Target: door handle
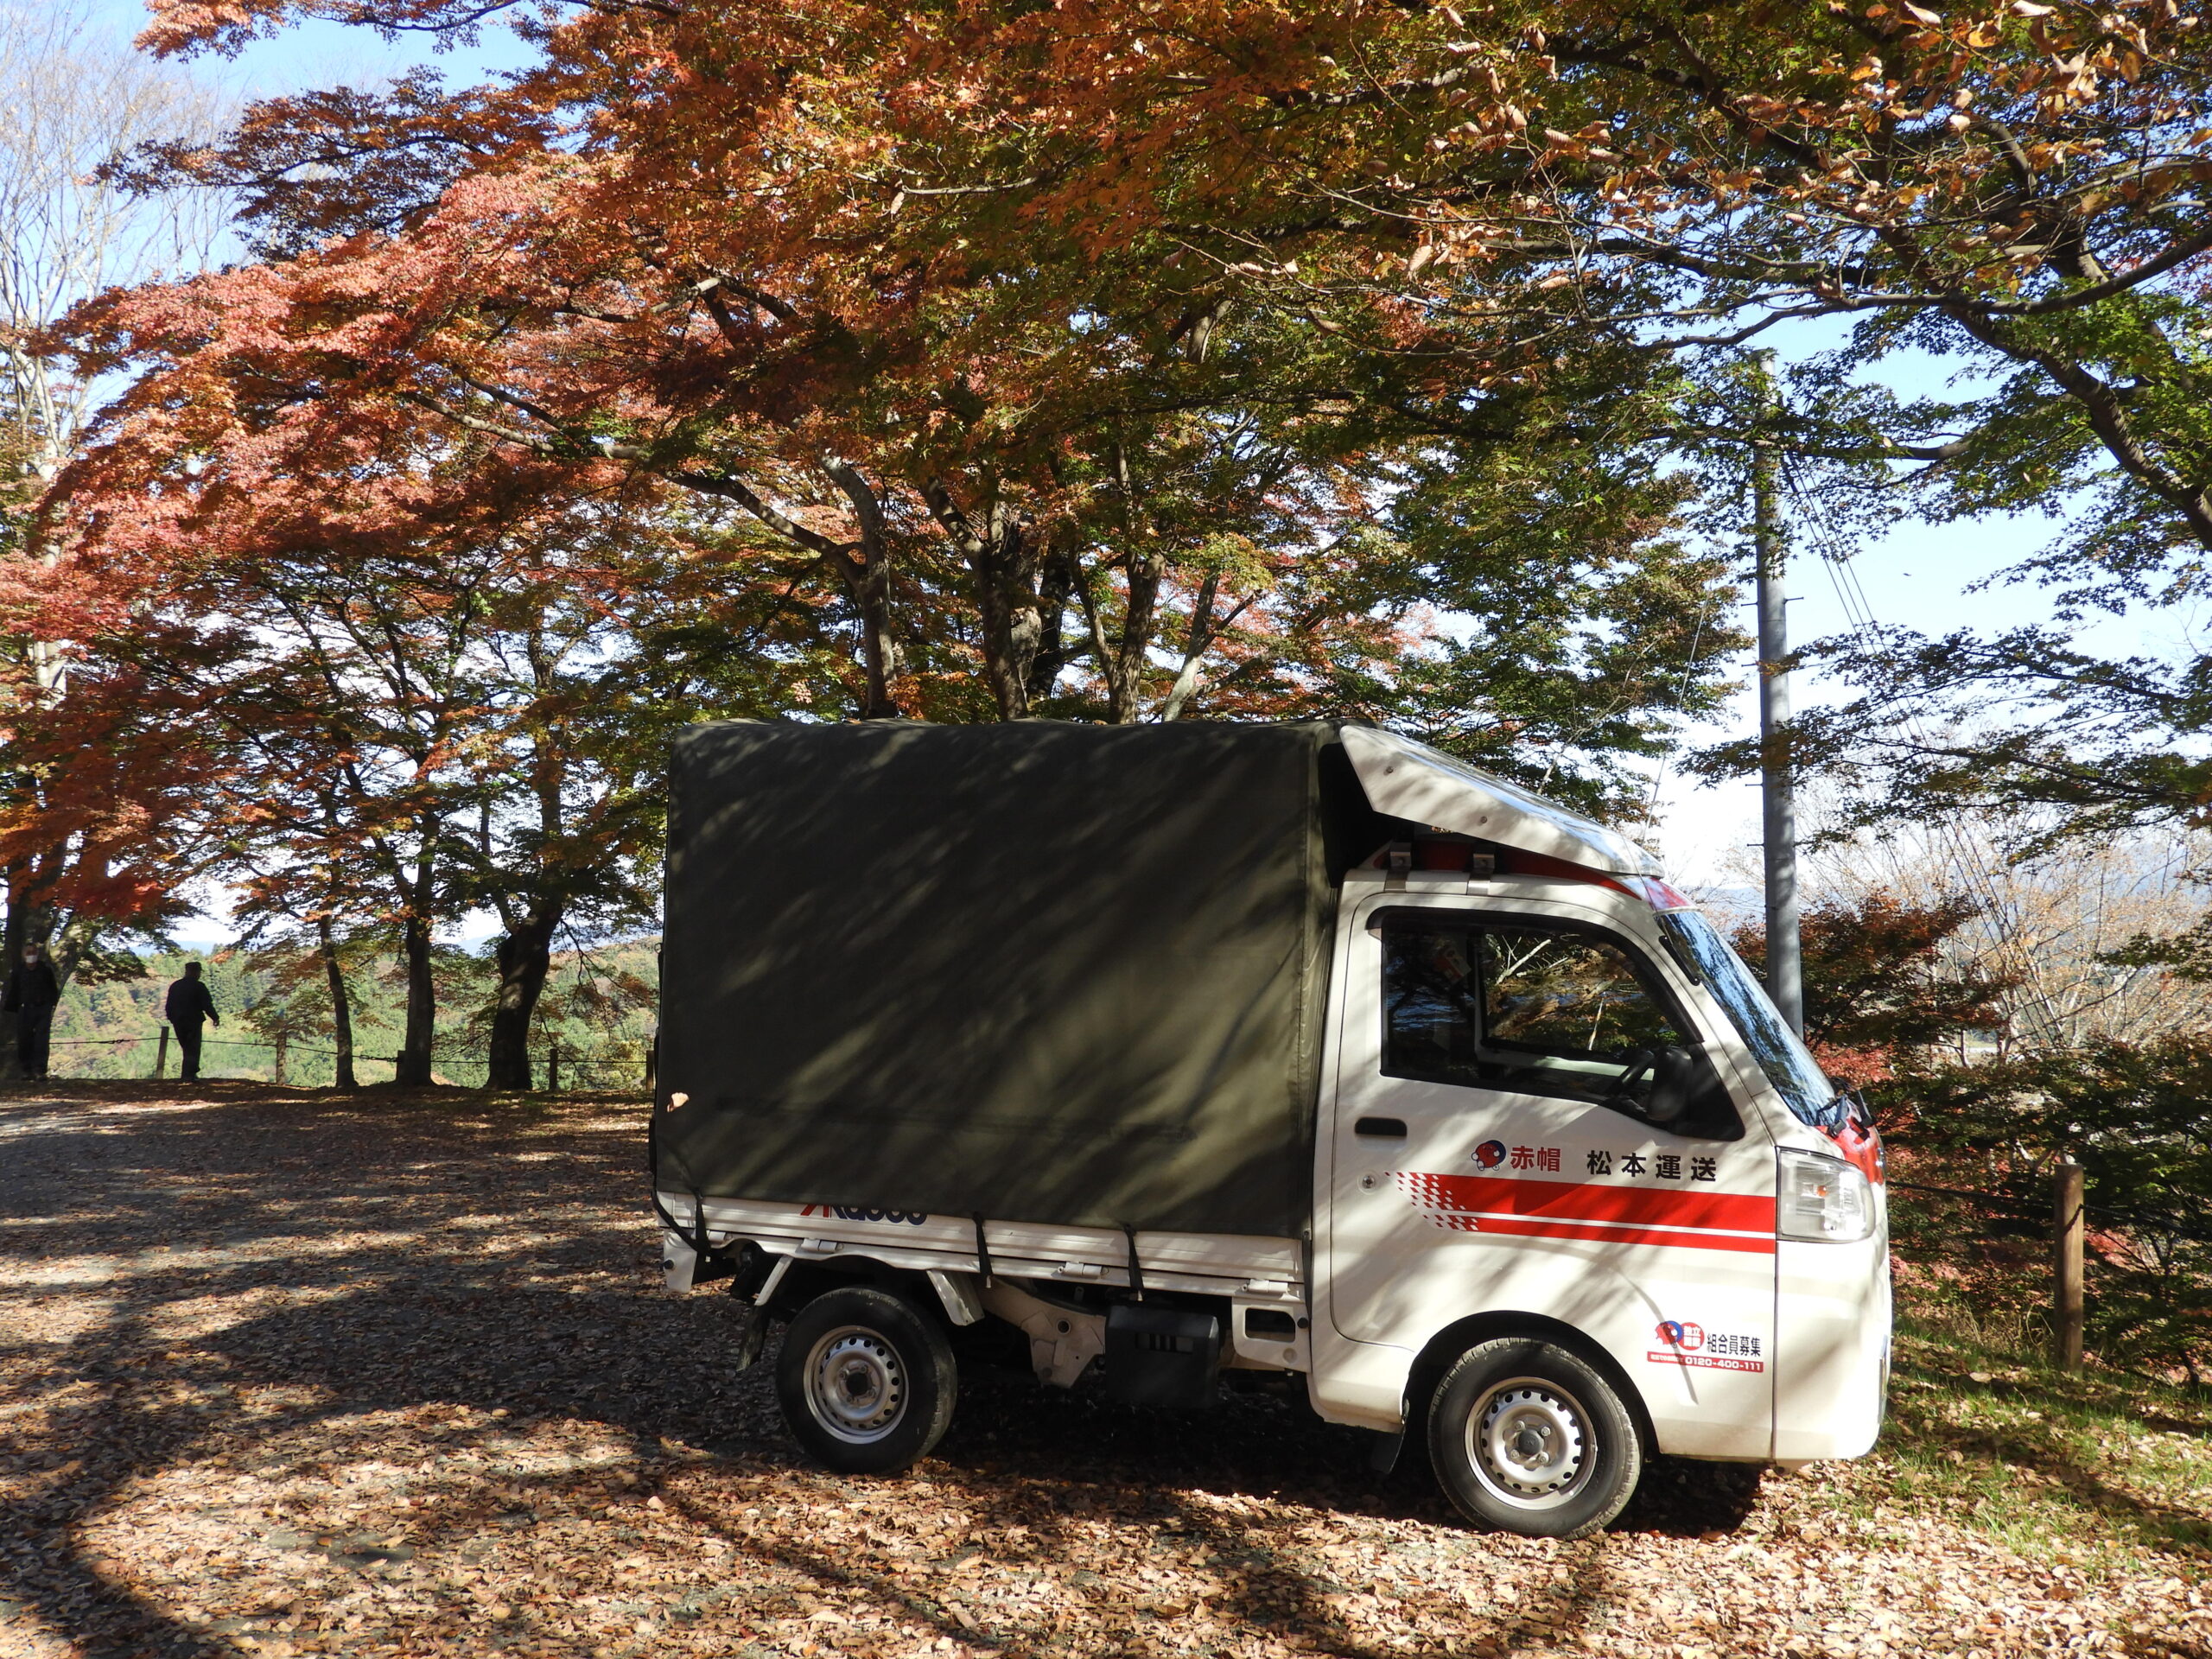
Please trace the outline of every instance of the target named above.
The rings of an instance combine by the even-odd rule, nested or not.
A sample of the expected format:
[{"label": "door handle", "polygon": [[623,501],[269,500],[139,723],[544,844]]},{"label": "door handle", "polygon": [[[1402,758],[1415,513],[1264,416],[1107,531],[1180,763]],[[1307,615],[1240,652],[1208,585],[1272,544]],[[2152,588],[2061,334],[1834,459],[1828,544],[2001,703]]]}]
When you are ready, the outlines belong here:
[{"label": "door handle", "polygon": [[1353,1128],[1355,1135],[1404,1138],[1408,1134],[1407,1126],[1402,1120],[1389,1117],[1362,1116],[1356,1121]]}]

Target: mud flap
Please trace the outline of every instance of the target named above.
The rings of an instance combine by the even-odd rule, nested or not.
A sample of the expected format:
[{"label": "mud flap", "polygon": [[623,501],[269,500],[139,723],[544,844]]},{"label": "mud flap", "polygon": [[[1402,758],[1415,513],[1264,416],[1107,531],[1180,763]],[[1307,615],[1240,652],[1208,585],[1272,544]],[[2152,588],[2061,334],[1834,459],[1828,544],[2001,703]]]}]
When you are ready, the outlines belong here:
[{"label": "mud flap", "polygon": [[747,1370],[759,1361],[765,1344],[768,1320],[764,1310],[756,1306],[747,1310],[745,1328],[738,1342],[735,1369],[739,1373]]}]

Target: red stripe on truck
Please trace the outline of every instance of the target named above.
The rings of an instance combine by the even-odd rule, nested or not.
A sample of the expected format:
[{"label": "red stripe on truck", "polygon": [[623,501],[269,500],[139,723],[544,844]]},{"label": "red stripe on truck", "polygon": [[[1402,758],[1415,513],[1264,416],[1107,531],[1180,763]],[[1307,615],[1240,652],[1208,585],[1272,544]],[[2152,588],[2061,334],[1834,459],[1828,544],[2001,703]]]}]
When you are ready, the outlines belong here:
[{"label": "red stripe on truck", "polygon": [[1748,1236],[1697,1229],[1675,1230],[1474,1214],[1459,1211],[1432,1211],[1432,1218],[1447,1227],[1485,1235],[1554,1238],[1605,1243],[1652,1245],[1771,1255],[1777,1247],[1773,1236]]},{"label": "red stripe on truck", "polygon": [[[1433,1210],[1484,1217],[1480,1230],[1539,1236],[1610,1236],[1652,1243],[1694,1243],[1703,1247],[1772,1249],[1774,1201],[1771,1196],[1625,1185],[1597,1182],[1557,1182],[1502,1177],[1398,1172],[1398,1179],[1415,1202]],[[1611,1228],[1587,1226],[1574,1234],[1530,1235],[1521,1220],[1559,1224],[1615,1223]],[[1708,1238],[1713,1230],[1758,1236],[1722,1243]],[[1663,1228],[1663,1235],[1638,1230]]]}]

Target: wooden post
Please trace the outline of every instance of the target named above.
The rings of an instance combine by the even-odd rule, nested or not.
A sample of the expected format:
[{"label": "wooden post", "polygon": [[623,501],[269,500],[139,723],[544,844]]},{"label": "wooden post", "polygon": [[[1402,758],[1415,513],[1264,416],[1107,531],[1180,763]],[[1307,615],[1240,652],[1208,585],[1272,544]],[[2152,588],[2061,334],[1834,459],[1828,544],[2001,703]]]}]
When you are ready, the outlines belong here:
[{"label": "wooden post", "polygon": [[657,1035],[646,1046],[644,1063],[644,1086],[650,1094],[657,1089],[657,1068],[658,1042]]},{"label": "wooden post", "polygon": [[155,1081],[164,1078],[168,1048],[170,1032],[168,1024],[163,1024],[158,1029],[157,1053],[156,1068],[152,1075]]},{"label": "wooden post", "polygon": [[557,1092],[560,1089],[560,1050],[558,1038],[550,1039],[549,1058],[547,1087],[549,1092]]},{"label": "wooden post", "polygon": [[2055,1267],[2054,1363],[2060,1370],[2077,1371],[2082,1365],[2084,1325],[2084,1172],[2082,1166],[2067,1158],[2056,1166],[2053,1183]]}]

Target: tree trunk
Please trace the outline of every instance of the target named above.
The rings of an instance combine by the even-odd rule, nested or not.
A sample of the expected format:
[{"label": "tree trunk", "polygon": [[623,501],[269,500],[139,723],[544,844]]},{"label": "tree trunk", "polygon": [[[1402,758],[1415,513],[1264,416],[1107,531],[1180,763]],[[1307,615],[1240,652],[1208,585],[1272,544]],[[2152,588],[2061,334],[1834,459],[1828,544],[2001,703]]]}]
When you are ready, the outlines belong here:
[{"label": "tree trunk", "polygon": [[[98,931],[98,923],[88,923],[81,912],[73,912],[59,925],[49,925],[47,941],[47,957],[55,973],[58,988],[66,992],[86,952],[88,943]],[[47,918],[51,924],[51,912]]]},{"label": "tree trunk", "polygon": [[1193,602],[1190,632],[1178,676],[1162,705],[1159,716],[1160,723],[1176,721],[1197,686],[1200,664],[1212,639],[1214,629],[1213,611],[1218,591],[1218,572],[1209,570]]},{"label": "tree trunk", "polygon": [[427,1086],[431,1084],[435,1012],[432,952],[432,908],[437,821],[426,817],[420,827],[421,849],[404,930],[404,949],[406,975],[405,1033],[397,1064],[395,1082],[403,1086]]},{"label": "tree trunk", "polygon": [[337,951],[332,926],[327,916],[318,918],[318,938],[331,1000],[334,1050],[334,1082],[337,1088],[351,1091],[358,1087],[354,1070],[353,1040],[349,998]]},{"label": "tree trunk", "polygon": [[1125,564],[1127,598],[1119,639],[1109,638],[1096,588],[1105,585],[1103,570],[1096,583],[1087,581],[1077,588],[1091,636],[1095,665],[1106,687],[1109,724],[1135,723],[1142,719],[1142,674],[1154,634],[1162,569],[1158,560],[1141,555],[1132,555]]},{"label": "tree trunk", "polygon": [[995,501],[988,513],[985,532],[976,543],[969,562],[975,582],[986,672],[1004,720],[1024,719],[1031,714],[1031,675],[1045,632],[1037,586],[1045,563],[1035,549],[1030,526],[1009,504]]},{"label": "tree trunk", "polygon": [[1033,696],[1049,696],[1077,648],[1065,626],[1065,613],[1081,576],[1078,550],[1071,545],[1057,545],[1047,559],[1039,582],[1038,603],[1041,630],[1038,650],[1031,669]]},{"label": "tree trunk", "polygon": [[492,1019],[486,1079],[488,1089],[529,1090],[533,1085],[527,1044],[531,1020],[550,972],[550,942],[561,918],[557,906],[533,908],[500,939],[497,949],[498,990]]},{"label": "tree trunk", "polygon": [[391,1080],[404,1089],[428,1089],[432,1047],[438,1038],[438,988],[431,978],[429,903],[431,899],[431,845],[435,830],[423,830],[423,857],[416,864],[416,876],[407,910],[407,922],[400,933],[400,948],[407,965],[407,1024]]},{"label": "tree trunk", "polygon": [[892,627],[888,561],[873,560],[855,587],[855,594],[861,613],[863,635],[863,660],[866,688],[861,718],[871,720],[903,718],[905,713],[893,696],[891,687],[904,664]]},{"label": "tree trunk", "polygon": [[435,995],[432,970],[430,925],[426,918],[410,916],[404,925],[404,954],[406,978],[404,1029],[402,1045],[396,1064],[396,1082],[404,1086],[428,1086],[431,1082],[435,1020]]},{"label": "tree trunk", "polygon": [[1157,625],[1158,602],[1166,568],[1160,558],[1133,550],[1125,565],[1126,603],[1113,677],[1118,689],[1118,708],[1113,716],[1116,723],[1133,723],[1143,719],[1143,678]]},{"label": "tree trunk", "polygon": [[978,617],[977,638],[985,676],[1003,720],[1028,718],[1033,697],[1033,672],[1048,631],[1040,590],[1052,550],[1027,512],[991,489],[988,505],[973,519],[940,480],[924,481],[921,491],[931,513],[969,570]]},{"label": "tree trunk", "polygon": [[832,456],[822,458],[825,473],[850,501],[861,534],[856,545],[831,546],[830,553],[859,615],[864,685],[861,719],[896,719],[905,714],[893,699],[891,687],[904,668],[892,624],[889,550],[881,505],[874,488],[851,462]]},{"label": "tree trunk", "polygon": [[[5,874],[7,907],[3,925],[0,928],[0,988],[20,963],[22,948],[29,937],[25,898],[29,870],[21,863],[8,867]],[[22,1077],[16,1039],[18,1017],[16,1012],[0,1009],[0,1079],[16,1080]]]}]

